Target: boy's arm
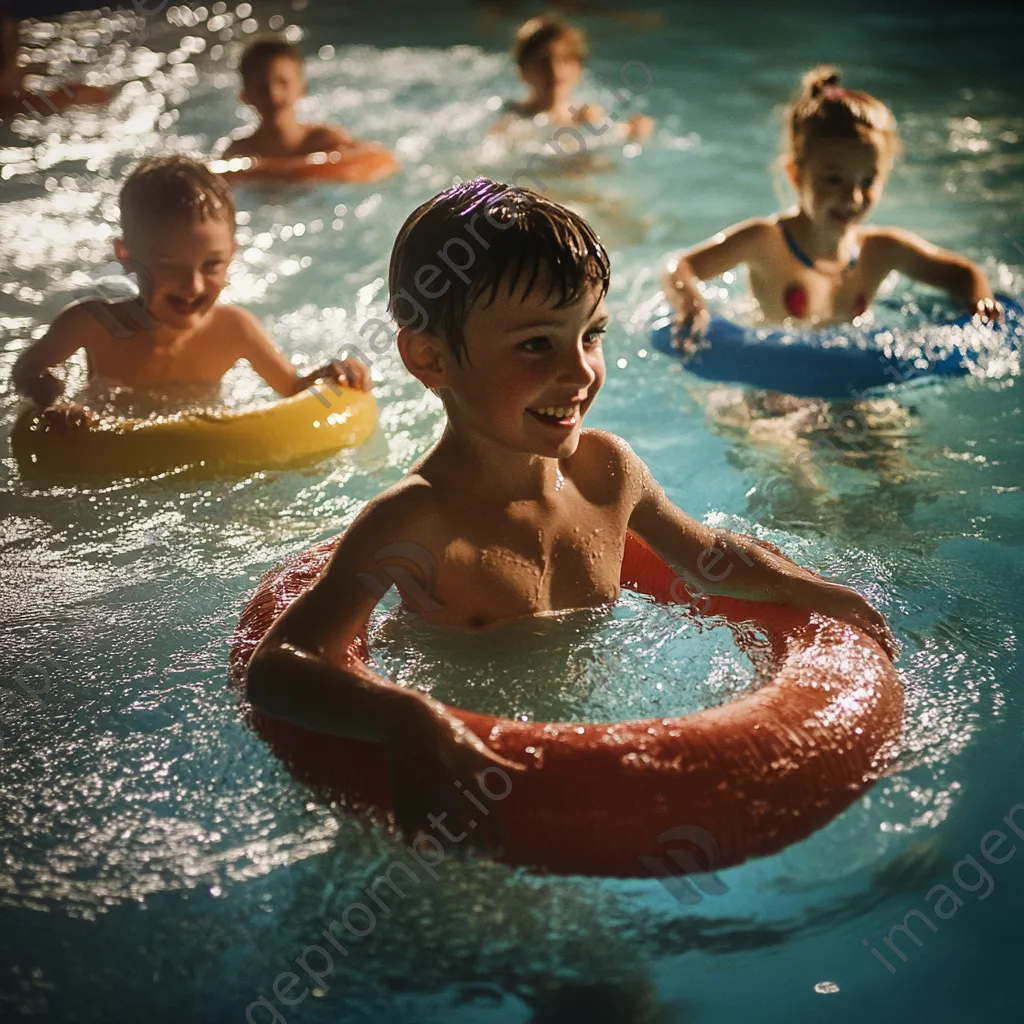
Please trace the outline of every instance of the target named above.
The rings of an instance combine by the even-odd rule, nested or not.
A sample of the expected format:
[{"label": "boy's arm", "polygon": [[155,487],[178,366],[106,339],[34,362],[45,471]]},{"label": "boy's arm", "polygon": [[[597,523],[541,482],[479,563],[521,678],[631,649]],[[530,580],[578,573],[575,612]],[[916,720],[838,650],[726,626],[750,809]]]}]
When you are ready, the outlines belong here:
[{"label": "boy's arm", "polygon": [[762,218],[741,223],[718,234],[668,260],[663,273],[662,286],[667,299],[679,314],[681,321],[694,331],[704,329],[709,317],[697,282],[713,278],[742,263],[753,262],[763,250],[774,228],[770,222]]},{"label": "boy's arm", "polygon": [[313,731],[383,744],[387,753],[392,801],[397,826],[408,835],[428,828],[428,815],[458,832],[467,832],[472,809],[456,791],[455,782],[472,789],[478,773],[491,765],[514,771],[520,768],[490,751],[476,736],[449,715],[442,705],[416,690],[399,687],[374,673],[354,653],[352,645],[390,580],[382,576],[378,557],[390,546],[417,535],[414,526],[428,497],[423,480],[409,479],[368,505],[348,528],[320,579],[279,617],[251,657],[247,672],[247,693],[252,703],[267,713]]},{"label": "boy's arm", "polygon": [[332,377],[360,390],[368,391],[373,388],[369,370],[361,361],[350,357],[339,360],[331,360],[310,373],[301,376],[294,366],[269,336],[257,318],[248,312],[237,307],[232,308],[238,319],[241,348],[239,357],[248,361],[255,372],[280,395],[288,397],[298,394],[310,384],[325,377]]},{"label": "boy's arm", "polygon": [[723,530],[713,530],[698,523],[672,503],[647,469],[631,452],[642,475],[642,489],[628,526],[645,540],[683,579],[692,594],[722,595],[753,601],[790,605],[836,618],[859,629],[876,641],[891,658],[898,656],[898,645],[881,614],[864,598],[851,588],[828,582],[751,540]]},{"label": "boy's arm", "polygon": [[41,409],[53,405],[64,391],[64,383],[50,370],[68,359],[84,346],[90,334],[96,330],[96,321],[83,304],[77,304],[61,312],[53,322],[46,334],[23,351],[16,361],[12,371],[12,383],[18,392],[31,400]]},{"label": "boy's arm", "polygon": [[870,233],[869,240],[879,253],[879,258],[886,271],[894,269],[910,278],[943,290],[963,302],[971,312],[990,318],[1000,318],[1003,309],[995,299],[986,275],[974,262],[954,252],[934,245],[912,232],[897,228],[884,228]]}]

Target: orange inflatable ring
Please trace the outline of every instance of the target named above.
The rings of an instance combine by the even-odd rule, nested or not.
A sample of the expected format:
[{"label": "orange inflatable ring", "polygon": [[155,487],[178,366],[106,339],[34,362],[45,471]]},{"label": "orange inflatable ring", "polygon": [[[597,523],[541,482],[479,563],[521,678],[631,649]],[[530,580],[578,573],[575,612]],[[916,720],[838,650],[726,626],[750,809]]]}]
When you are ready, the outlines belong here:
[{"label": "orange inflatable ring", "polygon": [[[903,713],[902,684],[890,661],[873,640],[837,621],[782,606],[713,598],[708,612],[727,618],[767,682],[758,689],[724,705],[682,717],[587,725],[513,721],[449,709],[493,749],[529,768],[506,786],[492,778],[488,791],[507,790],[500,806],[507,833],[503,859],[510,864],[561,873],[625,877],[650,876],[653,864],[665,862],[668,839],[702,836],[703,861],[690,854],[690,870],[727,867],[777,851],[813,833],[854,801],[883,771],[900,735]],[[298,779],[350,806],[388,808],[387,773],[383,749],[377,745],[313,733],[250,709],[250,722]],[[277,615],[316,579],[335,545],[331,539],[268,574],[240,618],[232,646],[232,676],[240,686],[250,654]],[[687,599],[674,572],[642,541],[628,534],[621,574],[622,585],[665,602]],[[367,659],[364,631],[356,649]],[[768,645],[754,637],[766,633]]]},{"label": "orange inflatable ring", "polygon": [[80,83],[71,83],[46,93],[30,92],[7,96],[0,98],[0,118],[9,118],[21,113],[27,116],[47,116],[65,108],[78,105],[100,105],[109,102],[112,97],[111,93],[105,89]]},{"label": "orange inflatable ring", "polygon": [[371,143],[344,151],[318,152],[302,156],[284,157],[237,157],[212,161],[209,166],[211,171],[222,175],[233,184],[251,181],[327,181],[343,183],[358,183],[378,181],[398,169],[398,163],[393,153],[381,144]]}]

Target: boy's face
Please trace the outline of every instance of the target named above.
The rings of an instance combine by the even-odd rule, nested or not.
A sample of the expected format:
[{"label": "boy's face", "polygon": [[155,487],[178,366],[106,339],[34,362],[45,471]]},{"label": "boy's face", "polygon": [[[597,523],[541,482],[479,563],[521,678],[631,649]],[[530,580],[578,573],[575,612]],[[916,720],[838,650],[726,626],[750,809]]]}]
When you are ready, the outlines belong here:
[{"label": "boy's face", "polygon": [[566,95],[574,89],[580,78],[582,71],[582,65],[570,40],[563,38],[556,38],[530,57],[521,68],[522,78],[534,91],[543,95]]},{"label": "boy's face", "polygon": [[601,339],[609,317],[597,286],[574,304],[558,309],[546,295],[547,285],[543,272],[528,295],[522,282],[510,296],[503,281],[492,304],[480,298],[471,309],[464,328],[467,356],[459,365],[445,346],[447,386],[444,403],[453,428],[477,434],[514,451],[564,459],[574,453],[579,442],[582,420],[604,382],[605,368]]},{"label": "boy's face", "polygon": [[130,247],[120,238],[115,243],[115,253],[128,272],[137,271],[142,300],[149,313],[163,324],[181,330],[197,327],[216,302],[225,284],[228,268],[237,248],[232,229],[226,220],[212,217],[204,220],[194,219],[175,224],[162,224],[144,237],[132,239]]},{"label": "boy's face", "polygon": [[284,115],[291,113],[298,100],[305,94],[306,86],[303,66],[291,57],[279,56],[269,59],[259,75],[253,75],[252,80],[245,85],[241,95],[242,100],[254,107],[264,122],[275,122]]}]

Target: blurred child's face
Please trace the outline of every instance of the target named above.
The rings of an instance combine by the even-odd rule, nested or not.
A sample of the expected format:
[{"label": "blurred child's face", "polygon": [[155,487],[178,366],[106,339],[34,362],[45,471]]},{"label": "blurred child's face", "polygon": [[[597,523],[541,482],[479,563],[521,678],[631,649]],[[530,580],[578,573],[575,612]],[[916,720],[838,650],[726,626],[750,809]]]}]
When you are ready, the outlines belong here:
[{"label": "blurred child's face", "polygon": [[536,92],[544,95],[551,94],[564,95],[572,91],[578,82],[582,71],[582,65],[576,54],[576,50],[571,41],[564,38],[556,38],[530,57],[521,68],[521,77]]},{"label": "blurred child's face", "polygon": [[515,451],[563,459],[573,454],[578,444],[583,418],[606,378],[601,339],[609,318],[598,288],[591,289],[577,303],[558,309],[546,295],[547,285],[543,272],[528,295],[523,282],[511,296],[503,281],[492,304],[485,304],[486,296],[474,304],[465,323],[466,353],[460,365],[445,347],[447,382],[445,405],[453,429],[477,434]]},{"label": "blurred child's face", "polygon": [[142,300],[147,310],[155,319],[168,326],[183,330],[198,327],[216,302],[225,284],[228,268],[237,248],[232,227],[224,219],[208,218],[161,225],[144,239],[133,239],[130,247],[120,238],[115,244],[115,253],[128,272],[137,271]]},{"label": "blurred child's face", "polygon": [[273,122],[292,111],[298,100],[305,94],[306,86],[303,67],[292,57],[280,56],[268,60],[261,74],[253,76],[253,80],[246,84],[242,94],[243,101],[254,107],[263,121]]},{"label": "blurred child's face", "polygon": [[838,235],[843,234],[847,228],[866,217],[878,202],[883,190],[889,167],[888,159],[876,142],[866,139],[817,139],[811,143],[800,165],[791,169],[791,179],[796,188],[801,209],[816,226]]}]

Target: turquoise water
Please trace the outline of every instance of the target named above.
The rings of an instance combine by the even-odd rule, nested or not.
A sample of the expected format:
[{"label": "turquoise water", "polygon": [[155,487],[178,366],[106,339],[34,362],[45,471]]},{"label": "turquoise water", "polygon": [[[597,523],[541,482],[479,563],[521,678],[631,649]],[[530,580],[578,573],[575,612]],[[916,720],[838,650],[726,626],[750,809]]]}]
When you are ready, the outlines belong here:
[{"label": "turquoise water", "polygon": [[[695,384],[675,361],[647,352],[644,327],[657,304],[656,263],[670,250],[778,205],[769,171],[780,125],[769,117],[807,66],[827,58],[894,106],[907,148],[875,219],[904,226],[980,260],[1005,292],[1022,294],[1024,122],[1015,50],[1020,25],[1001,6],[973,5],[960,15],[874,4],[688,7],[646,4],[662,21],[585,18],[593,55],[584,91],[615,113],[642,109],[658,119],[656,139],[639,154],[595,147],[585,172],[546,178],[547,191],[591,216],[613,255],[608,381],[590,421],[625,435],[679,505],[696,517],[768,537],[793,557],[871,595],[901,637],[908,709],[904,748],[890,774],[830,827],[780,855],[719,873],[726,891],[684,904],[653,879],[622,882],[534,877],[479,860],[446,864],[334,957],[333,969],[292,1008],[275,996],[274,982],[402,851],[371,826],[309,799],[243,724],[224,679],[230,633],[260,575],[284,557],[344,528],[365,501],[395,480],[441,430],[440,406],[404,373],[392,350],[374,356],[381,429],[364,447],[307,468],[198,483],[174,478],[84,490],[25,486],[8,457],[1,464],[3,598],[0,705],[0,1014],[4,1019],[240,1021],[261,994],[287,1021],[584,1021],[587,989],[611,1007],[610,986],[635,1008],[657,1002],[667,1021],[723,1022],[1016,1019],[1024,853],[989,868],[992,889],[963,864],[1000,820],[1024,795],[1021,767],[1024,453],[1020,378],[972,379],[906,388],[863,410],[867,435],[836,431],[825,409],[766,414],[727,389]],[[17,354],[71,298],[107,289],[119,176],[140,152],[205,150],[237,123],[236,80],[213,47],[233,46],[253,28],[297,26],[311,59],[309,112],[396,147],[406,170],[375,186],[239,191],[241,251],[225,298],[251,307],[298,363],[336,355],[383,306],[386,263],[394,233],[412,207],[459,176],[515,174],[525,159],[484,144],[493,98],[516,89],[503,52],[515,22],[479,10],[387,4],[364,10],[314,2],[213,10],[198,24],[179,6],[140,22],[76,15],[61,49],[99,83],[120,83],[114,105],[44,123],[23,120],[0,134],[0,229],[9,258],[0,272],[1,386]],[[393,610],[380,619],[378,652],[422,686],[448,658],[447,692],[506,702],[506,714],[631,715],[710,704],[750,684],[749,670],[720,628],[699,632],[677,614],[625,601],[619,609],[537,627],[528,658],[515,631],[474,647],[426,638],[404,654]],[[869,952],[936,886],[949,885],[964,903],[932,932],[919,922],[894,975]],[[651,69],[652,86],[622,105],[603,87],[631,60]],[[267,394],[243,367],[229,377],[223,398],[233,406]],[[3,390],[0,418],[9,427],[17,402]],[[885,298],[902,303],[907,290],[893,282]],[[741,310],[735,286],[719,301]]]}]

